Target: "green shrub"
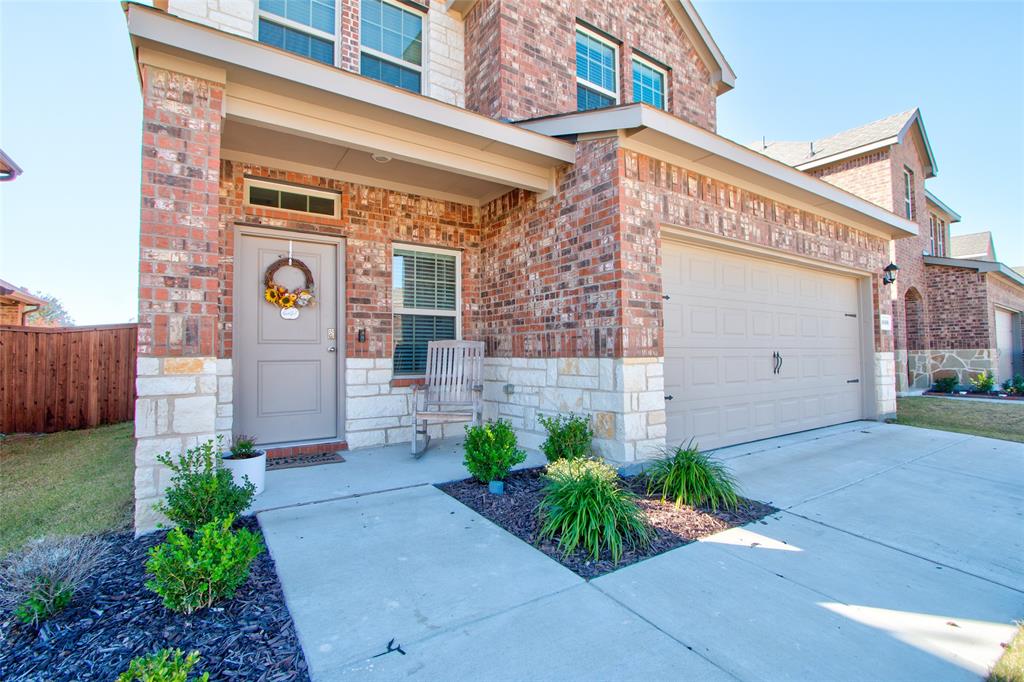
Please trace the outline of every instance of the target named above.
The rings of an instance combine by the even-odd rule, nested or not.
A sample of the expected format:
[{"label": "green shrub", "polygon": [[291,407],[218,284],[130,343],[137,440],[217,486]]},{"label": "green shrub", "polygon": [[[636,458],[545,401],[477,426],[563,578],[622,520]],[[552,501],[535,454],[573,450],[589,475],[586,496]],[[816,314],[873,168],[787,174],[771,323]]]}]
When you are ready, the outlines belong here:
[{"label": "green shrub", "polygon": [[517,438],[509,422],[502,420],[478,426],[465,426],[466,437],[464,444],[465,453],[464,464],[472,477],[483,483],[503,480],[514,466],[526,460],[526,453],[517,447]]},{"label": "green shrub", "polygon": [[234,517],[229,517],[200,526],[192,537],[179,528],[171,530],[165,542],[150,549],[146,569],[152,577],[145,585],[163,598],[164,605],[169,609],[187,614],[211,605],[220,599],[233,597],[236,589],[247,579],[252,561],[264,550],[260,536],[245,529],[232,532],[231,527]]},{"label": "green shrub", "polygon": [[35,627],[64,609],[70,604],[75,594],[93,574],[107,547],[102,541],[88,537],[46,538],[33,541],[21,552],[8,557],[0,569],[0,609],[12,612],[18,621]]},{"label": "green shrub", "polygon": [[693,440],[685,447],[680,445],[666,453],[666,456],[653,462],[646,471],[648,494],[659,493],[662,501],[673,500],[677,508],[684,504],[695,507],[706,506],[716,511],[721,507],[734,510],[739,504],[735,481],[724,464],[712,458],[709,454],[700,452]]},{"label": "green shrub", "polygon": [[1010,379],[1003,382],[1002,387],[1008,394],[1017,395],[1024,395],[1024,376],[1017,374]]},{"label": "green shrub", "polygon": [[[193,651],[186,657],[180,649],[162,649],[153,653],[133,659],[130,664],[128,670],[119,675],[116,682],[186,682],[189,674],[198,661],[199,657],[199,651]],[[194,679],[200,682],[206,682],[210,679],[207,672]]]},{"label": "green shrub", "polygon": [[238,434],[234,438],[231,444],[230,451],[232,459],[240,460],[259,456],[261,453],[256,447],[257,438],[254,436]]},{"label": "green shrub", "polygon": [[194,448],[190,448],[175,461],[169,451],[158,457],[159,461],[172,470],[171,484],[165,495],[165,500],[157,505],[157,509],[178,525],[188,529],[194,529],[214,521],[239,515],[251,504],[256,488],[249,480],[242,486],[235,484],[230,471],[221,467],[221,456],[213,440],[208,440]]},{"label": "green shrub", "polygon": [[538,414],[538,421],[547,431],[547,438],[541,446],[542,452],[546,455],[548,462],[553,462],[563,459],[577,459],[589,457],[592,453],[592,441],[594,435],[589,418],[571,413],[567,415],[558,415],[554,417],[546,417]]},{"label": "green shrub", "polygon": [[958,385],[958,381],[957,377],[944,377],[935,380],[934,385],[934,391],[944,393],[953,393],[956,389]]},{"label": "green shrub", "polygon": [[970,382],[976,393],[988,393],[992,391],[995,385],[995,381],[993,373],[990,371],[985,371],[984,373],[978,374],[970,379]]},{"label": "green shrub", "polygon": [[599,461],[580,459],[562,459],[549,465],[545,476],[547,480],[538,512],[541,523],[538,539],[558,537],[559,548],[567,555],[582,547],[596,561],[605,550],[617,564],[625,547],[646,547],[653,536],[643,512],[636,503],[636,495],[621,486],[616,470]]}]

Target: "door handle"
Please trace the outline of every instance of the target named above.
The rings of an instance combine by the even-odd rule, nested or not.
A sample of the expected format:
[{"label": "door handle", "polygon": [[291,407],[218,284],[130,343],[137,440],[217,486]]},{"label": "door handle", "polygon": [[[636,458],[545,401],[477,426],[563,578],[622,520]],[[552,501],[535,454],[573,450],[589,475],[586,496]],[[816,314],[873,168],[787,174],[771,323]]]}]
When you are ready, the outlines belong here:
[{"label": "door handle", "polygon": [[777,374],[781,374],[781,370],[783,365],[783,358],[781,354],[782,353],[778,353],[778,365]]},{"label": "door handle", "polygon": [[327,352],[332,353],[336,352],[336,348],[335,346],[331,346],[327,348]]},{"label": "door handle", "polygon": [[665,401],[669,401],[673,400],[674,396],[672,395],[668,395],[664,396]]}]

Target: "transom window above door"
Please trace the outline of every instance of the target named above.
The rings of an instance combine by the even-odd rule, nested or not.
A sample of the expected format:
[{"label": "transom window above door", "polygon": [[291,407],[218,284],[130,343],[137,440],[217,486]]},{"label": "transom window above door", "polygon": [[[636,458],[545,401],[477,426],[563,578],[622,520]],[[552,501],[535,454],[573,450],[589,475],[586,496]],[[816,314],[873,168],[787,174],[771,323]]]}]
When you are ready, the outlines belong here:
[{"label": "transom window above door", "polygon": [[361,0],[361,14],[360,37],[361,44],[360,71],[363,75],[418,93],[422,91],[423,45],[423,15],[400,6],[387,0]]},{"label": "transom window above door", "polygon": [[613,43],[591,31],[577,27],[576,36],[576,54],[577,98],[578,110],[582,111],[614,105],[618,103],[618,49]]},{"label": "transom window above door", "polygon": [[634,56],[632,61],[633,91],[633,98],[635,102],[642,102],[661,109],[666,109],[666,71],[645,59]]},{"label": "transom window above door", "polygon": [[336,0],[259,0],[259,41],[330,65],[335,65]]},{"label": "transom window above door", "polygon": [[428,342],[436,340],[453,340],[461,337],[459,306],[461,298],[461,256],[460,252],[419,246],[395,245],[393,253],[393,329],[394,345],[393,352],[394,374],[398,376],[416,376],[425,374]]}]

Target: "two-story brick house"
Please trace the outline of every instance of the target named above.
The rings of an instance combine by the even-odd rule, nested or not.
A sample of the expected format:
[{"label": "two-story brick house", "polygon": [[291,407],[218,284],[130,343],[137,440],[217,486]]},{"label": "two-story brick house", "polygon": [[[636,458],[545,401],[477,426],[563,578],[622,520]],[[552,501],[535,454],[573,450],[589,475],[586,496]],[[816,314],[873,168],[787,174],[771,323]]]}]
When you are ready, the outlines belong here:
[{"label": "two-story brick house", "polygon": [[1002,264],[952,257],[950,226],[962,218],[925,187],[925,180],[936,175],[937,167],[919,109],[915,109],[814,141],[757,143],[750,146],[794,167],[843,188],[919,224],[916,236],[893,241],[893,259],[899,268],[896,285],[889,290],[893,301],[896,378],[899,393],[928,389],[938,377],[955,376],[964,385],[980,372],[992,371],[1000,382],[1024,371],[1024,357],[1022,353],[1021,314],[1024,309],[1024,277]]},{"label": "two-story brick house", "polygon": [[[694,437],[707,448],[894,412],[892,304],[883,276],[892,240],[916,234],[914,221],[715,134],[716,97],[732,88],[735,76],[691,4],[685,0],[631,0],[615,3],[525,0],[259,0],[170,0],[153,7],[125,5],[144,101],[136,478],[136,527],[153,526],[152,504],[166,481],[154,455],[218,434],[251,432],[276,451],[370,446],[410,440],[410,385],[421,373],[428,340],[458,337],[486,341],[485,416],[509,418],[528,447],[541,442],[537,414],[574,411],[592,416],[601,455],[620,465],[655,456],[661,447]],[[315,296],[311,306],[282,308],[267,283]]]}]

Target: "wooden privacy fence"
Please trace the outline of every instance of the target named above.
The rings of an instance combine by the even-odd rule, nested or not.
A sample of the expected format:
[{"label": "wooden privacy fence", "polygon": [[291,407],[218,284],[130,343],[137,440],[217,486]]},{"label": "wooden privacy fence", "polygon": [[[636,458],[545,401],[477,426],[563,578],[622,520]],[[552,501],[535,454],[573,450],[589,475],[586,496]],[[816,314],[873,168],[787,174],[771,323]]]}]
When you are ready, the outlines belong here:
[{"label": "wooden privacy fence", "polygon": [[91,427],[130,420],[134,418],[137,324],[85,327],[46,328],[42,327],[0,326],[0,433],[33,432],[50,432]]}]

